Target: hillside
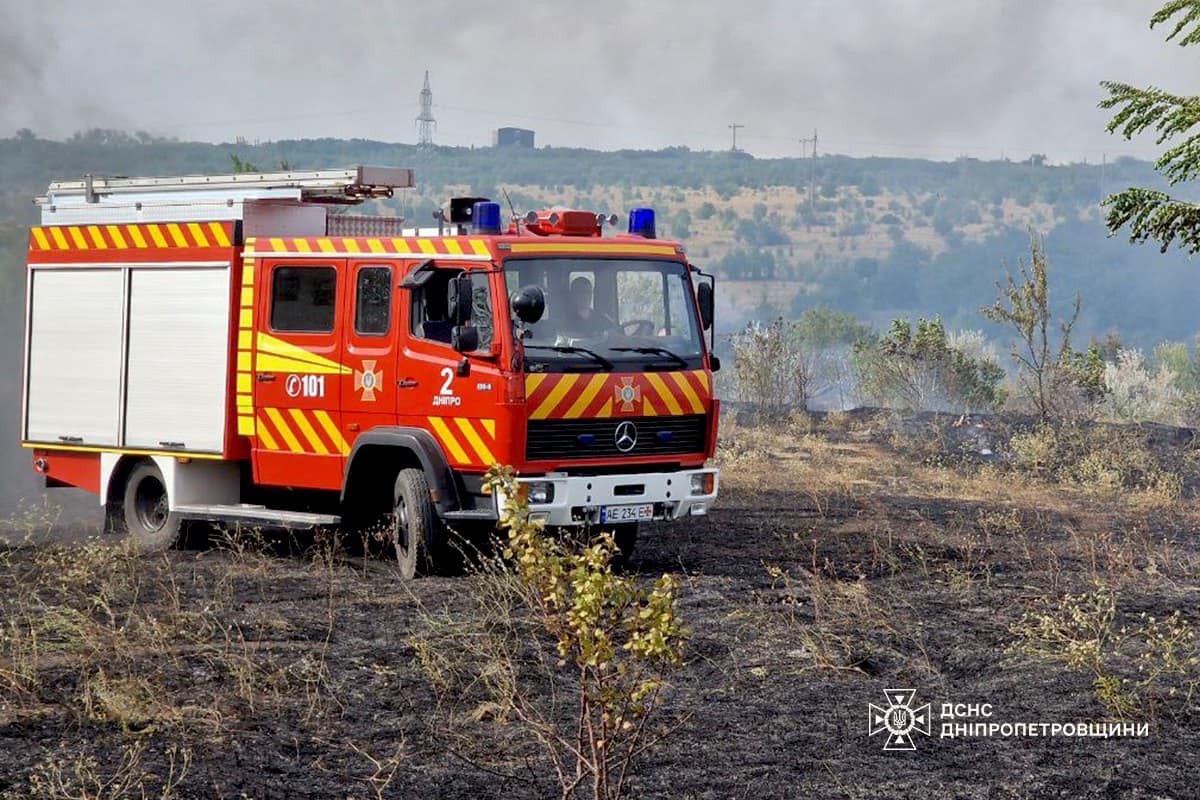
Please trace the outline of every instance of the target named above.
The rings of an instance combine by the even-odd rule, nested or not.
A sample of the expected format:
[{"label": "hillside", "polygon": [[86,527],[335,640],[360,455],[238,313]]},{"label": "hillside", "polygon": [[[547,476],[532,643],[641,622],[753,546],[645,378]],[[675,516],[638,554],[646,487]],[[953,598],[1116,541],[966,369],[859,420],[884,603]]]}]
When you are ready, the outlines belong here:
[{"label": "hillside", "polygon": [[1158,181],[1148,163],[1125,159],[1106,164],[1049,165],[1038,159],[1020,163],[967,159],[949,162],[888,158],[761,159],[721,152],[693,152],[686,149],[604,152],[556,148],[527,151],[451,148],[422,151],[412,146],[362,140],[281,141],[256,145],[177,142],[110,131],[92,131],[59,143],[24,134],[0,141],[0,245],[9,253],[3,276],[8,287],[18,278],[24,226],[36,219],[30,200],[53,178],[83,174],[169,174],[231,171],[231,155],[267,169],[284,162],[299,169],[367,162],[410,165],[417,169],[419,189],[378,206],[374,211],[422,221],[451,194],[467,192],[498,197],[503,187],[519,210],[548,205],[578,206],[622,214],[637,204],[659,209],[661,233],[685,240],[696,263],[712,268],[722,277],[722,328],[729,330],[750,318],[792,314],[818,303],[851,312],[879,326],[898,315],[942,315],[950,326],[989,329],[976,310],[992,299],[994,282],[1026,251],[1028,230],[1046,235],[1057,301],[1066,307],[1076,290],[1082,292],[1084,309],[1078,330],[1085,338],[1118,329],[1127,343],[1147,348],[1164,339],[1191,340],[1197,329],[1193,312],[1200,295],[1186,258],[1106,238],[1099,203],[1108,192],[1129,185],[1153,185]]}]

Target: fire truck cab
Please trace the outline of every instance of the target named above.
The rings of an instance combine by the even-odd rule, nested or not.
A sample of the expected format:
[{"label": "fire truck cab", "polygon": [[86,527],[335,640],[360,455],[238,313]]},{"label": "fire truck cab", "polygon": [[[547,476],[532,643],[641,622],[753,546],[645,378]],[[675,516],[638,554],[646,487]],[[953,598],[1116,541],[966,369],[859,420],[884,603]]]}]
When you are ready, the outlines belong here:
[{"label": "fire truck cab", "polygon": [[384,529],[406,577],[436,568],[450,531],[495,524],[498,502],[483,486],[483,474],[494,464],[512,465],[527,492],[532,514],[552,526],[591,526],[614,531],[623,550],[631,549],[639,523],[704,515],[717,497],[717,470],[705,465],[715,448],[718,404],[713,392],[713,280],[688,263],[682,245],[655,238],[653,211],[634,209],[627,232],[615,233],[616,217],[575,210],[535,211],[503,222],[500,206],[484,198],[455,199],[432,228],[405,228],[399,218],[346,214],[348,207],[414,185],[410,169],[359,167],[344,170],[150,178],[95,178],[51,183],[29,244],[22,438],[47,486],[77,486],[98,494],[109,528],[151,549],[175,544],[187,520],[298,528]]}]

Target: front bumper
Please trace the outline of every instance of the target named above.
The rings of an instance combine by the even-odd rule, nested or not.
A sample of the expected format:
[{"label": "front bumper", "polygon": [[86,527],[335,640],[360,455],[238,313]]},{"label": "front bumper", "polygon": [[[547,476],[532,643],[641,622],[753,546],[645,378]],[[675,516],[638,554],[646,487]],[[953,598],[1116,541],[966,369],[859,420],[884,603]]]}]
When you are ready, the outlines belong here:
[{"label": "front bumper", "polygon": [[[651,516],[641,517],[642,521],[675,519],[705,515],[716,499],[719,490],[718,469],[704,468],[674,471],[608,475],[571,476],[565,473],[551,473],[537,477],[520,478],[519,482],[533,486],[548,484],[553,487],[553,496],[546,502],[535,502],[531,492],[529,507],[531,518],[553,526],[592,525],[602,523],[602,510],[620,506],[653,507]],[[711,490],[693,494],[693,475],[712,476]]]}]

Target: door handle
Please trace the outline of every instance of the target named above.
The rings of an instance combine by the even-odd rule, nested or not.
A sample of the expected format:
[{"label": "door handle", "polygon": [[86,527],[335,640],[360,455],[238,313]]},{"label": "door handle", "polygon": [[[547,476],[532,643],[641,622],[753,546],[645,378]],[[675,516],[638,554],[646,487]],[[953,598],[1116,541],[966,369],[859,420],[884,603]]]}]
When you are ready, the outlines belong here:
[{"label": "door handle", "polygon": [[397,386],[400,388],[413,388],[418,386],[420,384],[416,379],[406,378],[397,381]]},{"label": "door handle", "polygon": [[274,382],[276,379],[276,375],[269,373],[258,373],[256,376],[256,381],[264,383],[270,382]]}]

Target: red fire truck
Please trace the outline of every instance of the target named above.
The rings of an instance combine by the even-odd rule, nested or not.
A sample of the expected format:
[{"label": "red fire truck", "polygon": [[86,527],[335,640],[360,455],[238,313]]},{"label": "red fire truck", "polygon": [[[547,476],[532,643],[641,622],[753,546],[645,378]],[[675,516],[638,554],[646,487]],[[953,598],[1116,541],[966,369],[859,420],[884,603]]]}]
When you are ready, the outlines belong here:
[{"label": "red fire truck", "polygon": [[503,223],[500,205],[482,198],[455,198],[433,228],[408,229],[399,218],[347,214],[348,206],[414,185],[410,169],[358,167],[342,170],[151,178],[86,178],[53,183],[39,203],[43,223],[31,230],[28,260],[22,438],[47,486],[80,486],[100,496],[109,529],[151,549],[175,544],[187,520],[292,528],[386,526],[406,577],[435,568],[450,531],[495,524],[498,502],[482,487],[485,470],[497,463],[515,466],[535,516],[550,526],[600,526],[629,550],[640,522],[704,515],[717,495],[717,471],[705,465],[715,446],[718,404],[712,386],[713,280],[689,264],[679,243],[655,239],[653,210],[634,209],[627,234],[613,231],[617,217],[575,210],[535,211]]}]

